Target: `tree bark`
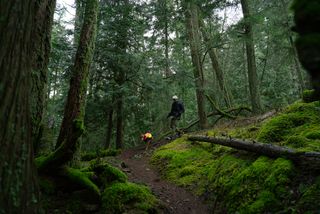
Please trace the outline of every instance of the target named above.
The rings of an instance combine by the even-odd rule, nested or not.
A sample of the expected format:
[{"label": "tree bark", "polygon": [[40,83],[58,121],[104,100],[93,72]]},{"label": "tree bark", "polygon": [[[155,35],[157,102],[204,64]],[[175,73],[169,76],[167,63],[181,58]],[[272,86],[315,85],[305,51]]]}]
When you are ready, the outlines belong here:
[{"label": "tree bark", "polygon": [[0,161],[0,213],[40,213],[39,202],[39,193],[36,172],[33,161],[32,131],[31,126],[30,95],[32,68],[30,57],[35,52],[33,42],[33,35],[36,25],[35,20],[37,12],[37,0],[12,1],[0,0],[0,69],[1,73],[0,84],[0,146],[1,150]]},{"label": "tree bark", "polygon": [[194,77],[195,79],[196,93],[198,109],[199,123],[200,128],[203,129],[207,127],[207,119],[205,110],[205,106],[204,83],[204,77],[200,57],[200,34],[199,27],[198,10],[197,5],[191,1],[186,0],[185,16],[186,20],[186,29],[188,33],[189,42],[192,60]]},{"label": "tree bark", "polygon": [[79,140],[84,130],[84,124],[85,104],[88,81],[89,71],[90,64],[93,56],[97,22],[98,0],[88,0],[86,4],[86,8],[84,21],[81,32],[78,49],[76,55],[75,62],[72,71],[72,76],[70,82],[70,89],[69,89],[67,101],[64,112],[64,116],[57,141],[56,150],[42,161],[41,166],[42,169],[49,165],[49,168],[57,168],[72,160],[75,151]]},{"label": "tree bark", "polygon": [[271,144],[266,144],[253,141],[252,142],[236,139],[218,138],[203,136],[198,136],[188,136],[188,140],[194,141],[207,142],[230,147],[237,149],[256,153],[260,155],[265,155],[271,157],[283,157],[292,160],[296,163],[301,164],[306,164],[312,166],[312,168],[316,170],[320,170],[320,152],[299,152],[293,149],[288,148],[275,145]]},{"label": "tree bark", "polygon": [[108,119],[106,135],[105,148],[108,149],[110,148],[111,144],[112,133],[113,125],[113,115],[114,109],[113,111],[113,106],[111,106],[107,113]]},{"label": "tree bark", "polygon": [[31,104],[31,112],[32,132],[32,136],[35,153],[36,153],[42,136],[43,126],[43,122],[42,120],[46,101],[46,94],[48,78],[48,68],[49,58],[51,47],[51,32],[56,1],[54,0],[41,0],[36,2],[36,14],[34,22],[36,27],[33,30],[33,46],[34,53],[31,58],[33,71],[32,73],[32,77],[31,98],[30,96]]},{"label": "tree bark", "polygon": [[[118,87],[117,96],[115,99],[116,107],[116,148],[121,150],[124,146],[124,130],[125,126],[124,119],[125,121],[124,112],[125,96],[122,88],[125,84],[127,71],[129,67],[129,62],[127,59],[127,51],[129,40],[128,36],[129,26],[128,24],[124,24],[122,28],[118,30],[118,38],[115,53],[119,54],[119,58],[116,62],[114,67],[115,77],[115,81]],[[121,16],[119,20],[118,19],[119,23],[126,23],[130,22],[129,17],[131,11],[130,6],[130,2],[127,0],[123,0],[118,2],[119,4],[122,3],[124,8],[125,8],[122,12]]]},{"label": "tree bark", "polygon": [[241,4],[245,23],[244,23],[246,39],[246,52],[247,56],[248,74],[250,96],[250,97],[253,113],[257,113],[261,112],[261,105],[259,89],[259,84],[257,74],[255,55],[254,43],[253,34],[252,24],[250,22],[251,15],[250,8],[248,4],[248,0],[241,0]]},{"label": "tree bark", "polygon": [[116,104],[117,109],[116,126],[116,149],[122,149],[124,146],[124,124],[123,107],[123,95],[121,94],[117,97]]}]

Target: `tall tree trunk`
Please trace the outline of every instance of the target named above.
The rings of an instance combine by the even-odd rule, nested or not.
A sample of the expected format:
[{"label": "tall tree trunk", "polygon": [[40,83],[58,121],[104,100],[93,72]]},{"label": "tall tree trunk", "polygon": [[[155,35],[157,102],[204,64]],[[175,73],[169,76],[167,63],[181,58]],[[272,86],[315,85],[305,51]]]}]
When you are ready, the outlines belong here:
[{"label": "tall tree trunk", "polygon": [[40,169],[47,167],[52,168],[59,167],[72,160],[75,151],[80,138],[84,130],[84,124],[85,104],[88,81],[90,63],[91,63],[94,50],[94,46],[96,33],[97,16],[98,6],[98,0],[87,0],[86,5],[85,17],[81,32],[78,49],[77,51],[74,65],[72,69],[72,76],[70,82],[70,89],[69,89],[67,101],[64,112],[64,116],[57,141],[55,152],[49,155],[41,164]]},{"label": "tall tree trunk", "polygon": [[54,0],[41,0],[36,2],[36,14],[34,22],[36,26],[33,33],[33,46],[34,53],[32,56],[32,66],[33,70],[32,75],[31,99],[31,112],[32,132],[32,136],[35,153],[37,151],[42,134],[43,128],[43,123],[42,119],[45,106],[46,94],[48,78],[47,71],[48,73],[48,68],[49,58],[51,46],[51,32],[56,1]]},{"label": "tall tree trunk", "polygon": [[250,22],[251,15],[250,10],[250,8],[248,4],[248,0],[241,0],[241,4],[244,18],[245,22],[244,24],[245,28],[246,42],[246,52],[247,56],[248,72],[249,87],[251,104],[253,112],[258,114],[261,110],[261,105],[259,89],[259,84],[257,74],[255,55],[253,36],[252,24]]},{"label": "tall tree trunk", "polygon": [[124,146],[124,123],[123,106],[123,95],[121,91],[120,93],[116,99],[117,117],[116,115],[116,148],[118,149],[122,149]]},{"label": "tall tree trunk", "polygon": [[115,107],[111,106],[107,113],[108,120],[107,127],[106,136],[105,147],[106,149],[110,148],[111,144],[112,133],[113,125],[113,114],[114,110],[112,109]]},{"label": "tall tree trunk", "polygon": [[199,18],[200,28],[205,42],[208,49],[208,52],[211,60],[213,71],[214,69],[214,74],[216,75],[220,89],[223,94],[224,102],[225,100],[226,107],[230,108],[231,106],[231,102],[229,93],[227,88],[224,82],[224,75],[219,62],[218,59],[217,55],[214,48],[210,47],[212,46],[209,35],[208,34],[206,31],[204,22],[202,18]]},{"label": "tall tree trunk", "polygon": [[186,0],[186,11],[185,9],[186,26],[188,34],[190,48],[193,66],[193,71],[195,80],[198,111],[199,121],[200,119],[199,125],[202,129],[207,127],[207,119],[205,110],[205,106],[204,83],[204,78],[201,64],[200,55],[200,36],[199,25],[197,5],[192,1]]},{"label": "tall tree trunk", "polygon": [[[35,0],[14,1],[0,0],[0,69],[1,73],[0,84],[0,146],[1,150],[0,161],[0,213],[39,213],[39,193],[36,176],[36,172],[33,161],[32,133],[31,124],[30,99],[30,94],[32,70],[32,64],[30,58],[34,52],[33,37],[33,33],[35,26],[35,20],[37,5]],[[47,13],[44,9],[43,13]]]},{"label": "tall tree trunk", "polygon": [[[117,48],[116,52],[118,53],[120,58],[115,66],[115,80],[117,84],[118,88],[116,100],[115,99],[116,107],[116,148],[121,150],[124,146],[124,130],[125,126],[124,119],[124,93],[122,89],[126,80],[126,75],[127,71],[130,66],[129,66],[126,54],[129,40],[128,35],[129,26],[126,24],[118,31],[119,37],[117,44]],[[131,11],[130,6],[129,0],[122,0],[125,8],[122,13],[119,22],[126,23],[130,22],[129,17]]]}]

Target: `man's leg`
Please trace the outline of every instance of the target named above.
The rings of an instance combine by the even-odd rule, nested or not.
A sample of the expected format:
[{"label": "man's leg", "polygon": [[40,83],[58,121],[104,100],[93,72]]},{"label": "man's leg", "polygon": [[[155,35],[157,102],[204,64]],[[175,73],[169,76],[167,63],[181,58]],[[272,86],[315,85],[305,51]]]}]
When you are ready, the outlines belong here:
[{"label": "man's leg", "polygon": [[171,121],[171,125],[170,125],[172,132],[173,135],[177,134],[176,133],[176,129],[177,129],[176,125],[177,119],[176,117],[172,117]]}]

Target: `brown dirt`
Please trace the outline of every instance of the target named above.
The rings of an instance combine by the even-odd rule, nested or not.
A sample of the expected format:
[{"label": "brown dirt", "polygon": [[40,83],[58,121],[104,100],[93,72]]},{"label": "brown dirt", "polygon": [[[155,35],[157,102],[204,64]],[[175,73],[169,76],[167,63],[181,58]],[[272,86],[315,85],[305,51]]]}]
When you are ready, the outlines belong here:
[{"label": "brown dirt", "polygon": [[162,211],[166,214],[205,214],[210,213],[208,206],[203,203],[202,199],[192,194],[183,188],[177,186],[169,182],[162,179],[161,176],[155,168],[155,167],[149,164],[149,161],[152,153],[155,148],[166,143],[166,141],[161,141],[163,142],[153,144],[151,149],[146,153],[144,146],[135,148],[125,151],[118,157],[123,161],[122,168],[127,174],[130,181],[136,183],[144,184],[148,186],[159,200],[164,207]]}]

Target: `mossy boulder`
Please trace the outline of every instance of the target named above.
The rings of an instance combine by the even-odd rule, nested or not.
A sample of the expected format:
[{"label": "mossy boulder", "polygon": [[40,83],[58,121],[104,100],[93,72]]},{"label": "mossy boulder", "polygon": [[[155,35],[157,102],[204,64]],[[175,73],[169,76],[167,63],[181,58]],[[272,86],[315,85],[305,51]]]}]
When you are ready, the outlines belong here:
[{"label": "mossy boulder", "polygon": [[320,131],[320,101],[309,103],[298,102],[290,106],[286,109],[280,114],[272,118],[268,121],[263,124],[257,135],[257,140],[264,143],[276,143],[290,147],[296,148],[300,151],[320,151]]},{"label": "mossy boulder", "polygon": [[153,196],[151,192],[147,187],[132,183],[127,182],[123,183],[115,183],[105,189],[102,196],[102,202],[103,210],[105,210],[105,213],[157,213],[157,208],[158,203],[157,199]]},{"label": "mossy boulder", "polygon": [[103,189],[107,186],[108,186],[115,182],[125,182],[127,181],[127,177],[125,173],[124,173],[120,170],[106,163],[93,162],[91,166],[90,166],[88,170],[93,171],[96,177],[95,182]]}]

